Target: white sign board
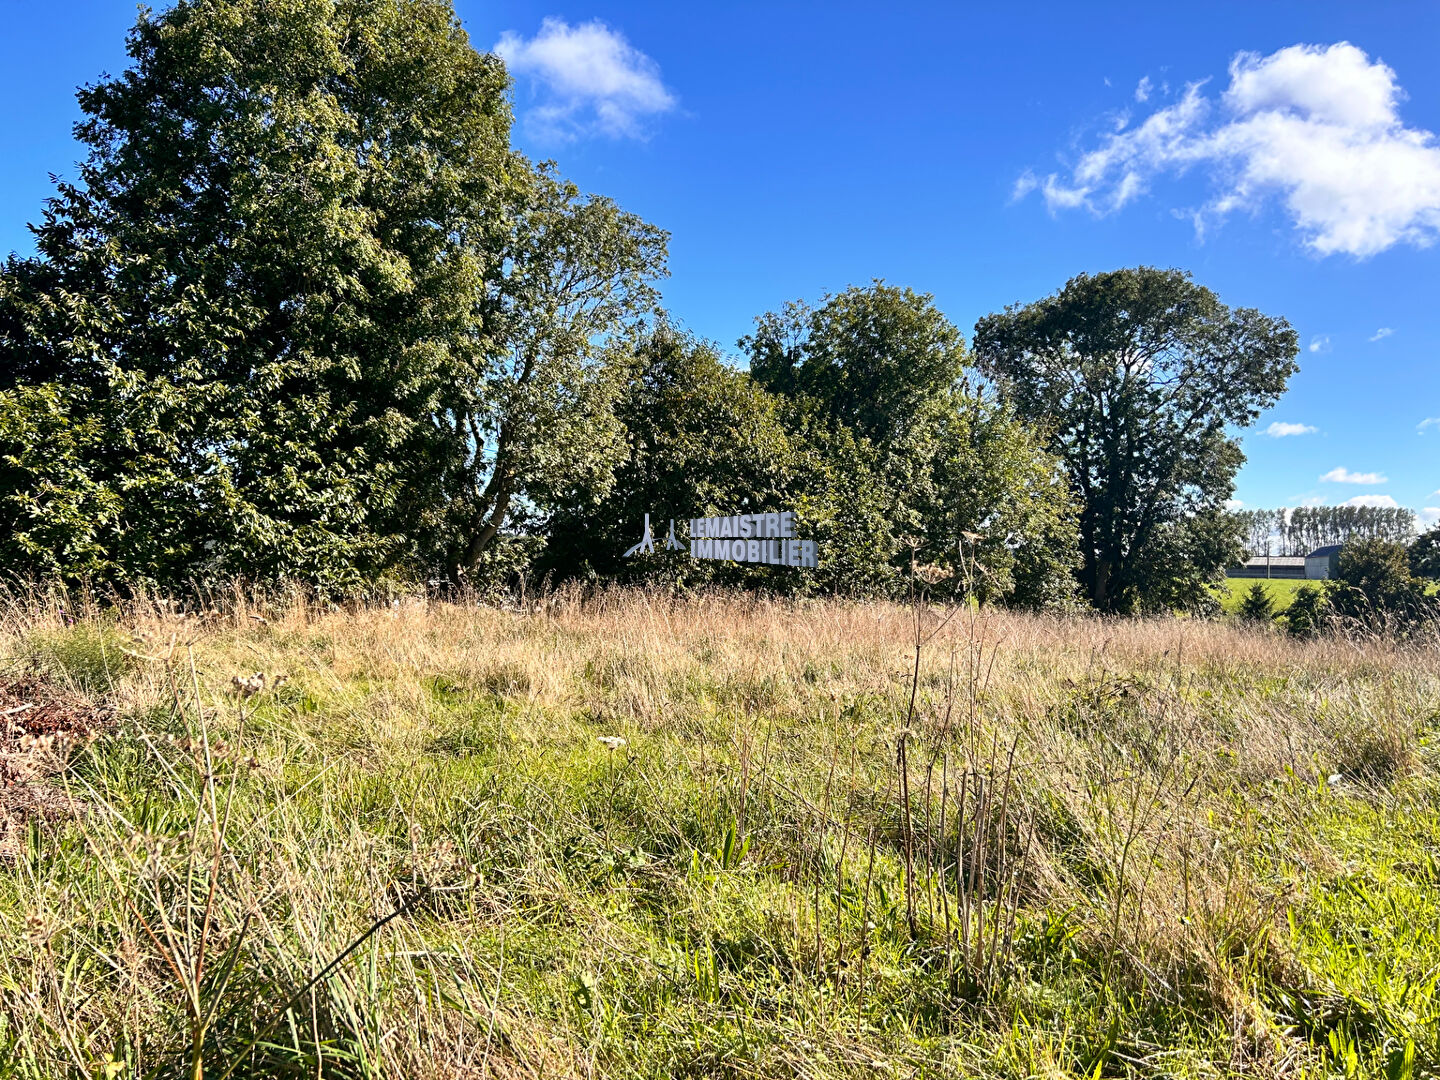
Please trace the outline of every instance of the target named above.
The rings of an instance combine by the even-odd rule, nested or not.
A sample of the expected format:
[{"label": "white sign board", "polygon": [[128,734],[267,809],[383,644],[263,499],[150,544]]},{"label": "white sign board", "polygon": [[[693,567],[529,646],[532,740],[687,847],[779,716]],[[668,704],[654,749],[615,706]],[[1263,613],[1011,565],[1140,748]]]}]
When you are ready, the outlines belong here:
[{"label": "white sign board", "polygon": [[817,547],[814,541],[794,538],[794,512],[776,512],[690,519],[690,550],[693,558],[726,560],[774,565],[813,568],[817,566]]},{"label": "white sign board", "polygon": [[[794,511],[759,513],[690,519],[689,549],[692,558],[731,561],[814,569],[818,564],[818,549],[815,541],[795,538]],[[650,524],[650,515],[646,513],[642,540],[624,553],[626,557],[654,553],[656,547]],[[674,523],[672,519],[665,546],[666,550],[683,549],[674,534]]]}]

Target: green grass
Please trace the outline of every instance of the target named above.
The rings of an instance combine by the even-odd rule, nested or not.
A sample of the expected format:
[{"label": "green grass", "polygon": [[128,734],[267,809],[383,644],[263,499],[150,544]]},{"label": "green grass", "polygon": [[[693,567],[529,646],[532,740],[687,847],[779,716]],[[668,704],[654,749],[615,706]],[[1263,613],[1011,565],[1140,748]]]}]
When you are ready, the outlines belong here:
[{"label": "green grass", "polygon": [[[1299,579],[1275,579],[1241,578],[1227,580],[1215,588],[1223,612],[1230,615],[1238,614],[1245,594],[1256,582],[1263,584],[1271,598],[1273,611],[1278,615],[1283,613],[1293,599],[1295,592],[1304,585],[1321,586],[1324,582]],[[1440,583],[1426,585],[1426,591],[1431,595],[1440,595]]]},{"label": "green grass", "polygon": [[[195,654],[167,649],[178,620],[136,615],[137,657],[86,686],[120,721],[57,776],[85,812],[26,825],[15,859],[0,872],[0,1077],[188,1076],[503,1077],[772,1077],[1433,1076],[1440,1063],[1440,664],[1433,650],[1294,641],[1227,623],[1039,619],[985,612],[932,621],[911,712],[912,614],[892,607],[702,601],[687,606],[619,596],[524,614],[453,608],[222,619],[188,632]],[[91,670],[93,630],[17,630],[15,650],[44,635],[46,671]],[[226,689],[233,673],[286,673],[286,685],[243,701]]]},{"label": "green grass", "polygon": [[1274,611],[1278,614],[1283,612],[1289,604],[1298,588],[1307,584],[1318,586],[1319,582],[1310,582],[1300,579],[1228,579],[1221,585],[1217,589],[1223,611],[1228,614],[1237,614],[1245,593],[1257,582],[1264,585],[1271,598]]}]

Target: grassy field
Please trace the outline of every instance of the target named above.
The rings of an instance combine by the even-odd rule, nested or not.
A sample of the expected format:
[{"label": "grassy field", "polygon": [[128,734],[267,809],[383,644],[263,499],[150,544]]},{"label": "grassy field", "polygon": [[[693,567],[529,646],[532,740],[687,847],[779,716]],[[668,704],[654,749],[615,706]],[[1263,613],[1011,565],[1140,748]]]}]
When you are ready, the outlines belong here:
[{"label": "grassy field", "polygon": [[1245,594],[1257,581],[1264,585],[1271,599],[1274,612],[1280,614],[1288,607],[1298,588],[1307,584],[1318,586],[1318,582],[1308,582],[1302,579],[1253,579],[1227,579],[1217,590],[1220,597],[1222,609],[1229,614],[1238,613]]},{"label": "grassy field", "polygon": [[153,607],[106,616],[20,602],[5,617],[0,774],[0,1077],[715,1077],[1423,1077],[1440,1070],[1440,662],[1434,647],[1304,641],[1226,621],[1117,621],[821,602],[793,605],[728,597],[679,602],[619,593],[507,610],[418,603],[355,612],[246,608],[196,619]]}]

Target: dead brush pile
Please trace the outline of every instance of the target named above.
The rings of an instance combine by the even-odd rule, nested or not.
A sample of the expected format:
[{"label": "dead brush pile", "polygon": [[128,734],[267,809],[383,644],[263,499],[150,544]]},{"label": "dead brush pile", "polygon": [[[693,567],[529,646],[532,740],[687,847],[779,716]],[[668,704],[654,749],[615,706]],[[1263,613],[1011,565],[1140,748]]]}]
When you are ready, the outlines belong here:
[{"label": "dead brush pile", "polygon": [[1334,638],[1299,641],[1233,622],[1091,619],[937,607],[612,593],[555,595],[506,609],[418,601],[340,611],[236,597],[201,619],[142,604],[68,621],[36,604],[3,633],[75,713],[18,712],[115,724],[34,781],[85,800],[85,815],[32,817],[30,857],[0,875],[0,1058],[15,1075],[620,1076],[1427,1076],[1440,1066],[1440,655],[1429,645]]},{"label": "dead brush pile", "polygon": [[55,822],[74,812],[73,800],[52,782],[63,771],[73,752],[106,731],[113,723],[111,711],[64,692],[38,675],[19,681],[0,681],[0,862],[19,856],[27,823],[35,818]]}]

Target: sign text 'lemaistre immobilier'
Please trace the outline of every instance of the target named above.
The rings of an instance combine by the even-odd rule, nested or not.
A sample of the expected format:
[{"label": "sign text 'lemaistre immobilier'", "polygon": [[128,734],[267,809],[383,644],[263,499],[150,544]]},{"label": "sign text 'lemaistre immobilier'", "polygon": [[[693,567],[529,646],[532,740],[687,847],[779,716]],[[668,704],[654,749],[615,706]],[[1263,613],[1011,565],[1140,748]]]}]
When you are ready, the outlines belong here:
[{"label": "sign text 'lemaistre immobilier'", "polygon": [[794,511],[760,513],[690,519],[690,550],[692,557],[700,559],[715,559],[785,566],[813,568],[817,566],[817,550],[815,541],[795,539]]}]

